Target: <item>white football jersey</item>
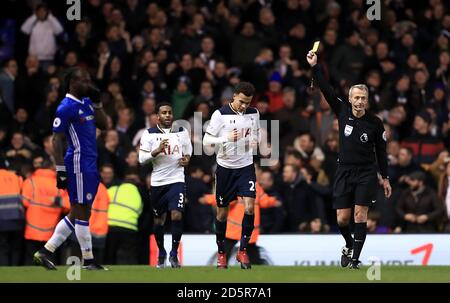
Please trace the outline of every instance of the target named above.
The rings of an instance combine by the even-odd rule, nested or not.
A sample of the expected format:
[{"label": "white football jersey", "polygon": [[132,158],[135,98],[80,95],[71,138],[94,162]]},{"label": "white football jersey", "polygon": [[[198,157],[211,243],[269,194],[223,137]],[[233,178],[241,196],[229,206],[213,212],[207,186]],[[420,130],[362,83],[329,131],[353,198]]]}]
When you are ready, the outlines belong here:
[{"label": "white football jersey", "polygon": [[227,142],[220,144],[216,157],[216,160],[219,165],[226,168],[241,168],[249,165],[253,163],[253,150],[251,146],[251,141],[258,141],[259,131],[260,126],[259,113],[256,108],[248,107],[244,113],[240,113],[231,108],[231,104],[227,104],[214,112],[211,118],[210,123],[207,128],[206,132],[215,137],[227,137],[229,133],[236,129],[241,132],[241,138],[235,142]]},{"label": "white football jersey", "polygon": [[180,166],[179,161],[183,155],[187,155],[191,156],[192,152],[192,148],[190,136],[186,129],[180,127],[178,130],[162,129],[159,126],[150,128],[142,135],[140,143],[140,149],[147,152],[151,152],[160,146],[160,142],[164,139],[168,139],[169,146],[166,149],[155,157],[151,159],[153,166],[153,170],[151,176],[151,186],[160,186],[180,182],[185,182],[184,167]]}]

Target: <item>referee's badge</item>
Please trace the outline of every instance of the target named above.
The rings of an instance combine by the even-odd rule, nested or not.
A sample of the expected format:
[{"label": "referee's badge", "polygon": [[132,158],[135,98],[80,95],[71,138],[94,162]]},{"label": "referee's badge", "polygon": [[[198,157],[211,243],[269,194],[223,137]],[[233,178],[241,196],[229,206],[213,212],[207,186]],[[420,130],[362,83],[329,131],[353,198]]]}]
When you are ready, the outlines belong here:
[{"label": "referee's badge", "polygon": [[368,135],[365,133],[363,133],[360,137],[361,142],[365,143],[368,142]]},{"label": "referee's badge", "polygon": [[351,132],[352,134],[353,126],[347,125],[346,125],[344,131],[344,135],[346,136],[350,136]]}]

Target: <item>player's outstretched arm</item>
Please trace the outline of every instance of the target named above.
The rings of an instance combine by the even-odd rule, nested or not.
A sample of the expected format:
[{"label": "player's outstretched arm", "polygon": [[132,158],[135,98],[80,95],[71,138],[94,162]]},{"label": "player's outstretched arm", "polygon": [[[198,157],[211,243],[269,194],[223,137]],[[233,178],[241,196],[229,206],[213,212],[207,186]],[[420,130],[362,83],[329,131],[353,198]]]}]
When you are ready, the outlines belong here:
[{"label": "player's outstretched arm", "polygon": [[309,51],[307,55],[307,60],[312,69],[314,79],[315,79],[318,85],[326,100],[329,104],[336,115],[338,115],[340,111],[341,105],[341,101],[342,100],[338,99],[330,85],[326,81],[320,69],[320,67],[317,63],[317,55],[315,52]]}]

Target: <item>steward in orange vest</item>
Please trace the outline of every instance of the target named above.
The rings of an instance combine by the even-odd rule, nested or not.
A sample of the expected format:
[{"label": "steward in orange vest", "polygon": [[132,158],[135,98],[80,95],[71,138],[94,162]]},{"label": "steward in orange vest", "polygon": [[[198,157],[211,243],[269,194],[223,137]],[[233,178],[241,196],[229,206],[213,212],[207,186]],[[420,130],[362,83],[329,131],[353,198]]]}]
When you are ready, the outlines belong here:
[{"label": "steward in orange vest", "polygon": [[0,266],[9,266],[20,265],[22,257],[23,232],[24,216],[21,195],[21,190],[22,178],[16,175],[15,172],[7,170],[9,163],[3,157],[0,161],[0,242],[3,243],[0,247]]},{"label": "steward in orange vest", "polygon": [[26,210],[25,217],[25,229],[24,238],[26,239],[25,260],[25,265],[31,265],[34,252],[44,245],[48,241],[52,235],[56,226],[60,220],[62,216],[70,210],[70,204],[67,192],[57,189],[56,184],[56,173],[52,168],[50,161],[46,160],[42,163],[42,167],[37,169],[32,175],[23,182],[22,188],[23,204]]},{"label": "steward in orange vest", "polygon": [[94,254],[99,262],[102,262],[104,255],[104,251],[106,242],[106,238],[108,231],[108,209],[110,201],[107,189],[103,183],[100,183],[98,189],[97,194],[93,203],[91,210],[91,214],[89,222],[90,229],[92,237],[92,243]]},{"label": "steward in orange vest", "polygon": [[[260,231],[260,208],[278,207],[282,204],[274,197],[268,196],[258,182],[256,182],[256,194],[254,210],[255,217],[254,224],[254,228],[249,243],[247,251],[252,264],[262,264],[262,261],[260,257],[258,248],[256,244]],[[238,200],[232,201],[229,205],[229,210],[227,220],[226,238],[225,242],[226,254],[229,257],[236,243],[240,240],[242,232],[242,227],[241,223],[244,215],[245,207],[242,199],[238,197]],[[216,199],[214,194],[209,194],[202,197],[199,202],[216,206]],[[228,261],[233,258],[227,257]]]}]

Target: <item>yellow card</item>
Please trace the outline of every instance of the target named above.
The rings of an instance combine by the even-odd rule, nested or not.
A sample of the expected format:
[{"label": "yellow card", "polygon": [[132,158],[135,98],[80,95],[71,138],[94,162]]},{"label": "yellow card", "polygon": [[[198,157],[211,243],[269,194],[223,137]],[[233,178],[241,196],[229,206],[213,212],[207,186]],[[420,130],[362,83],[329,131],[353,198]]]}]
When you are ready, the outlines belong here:
[{"label": "yellow card", "polygon": [[312,52],[316,53],[318,50],[320,45],[320,41],[315,41],[312,49]]}]

